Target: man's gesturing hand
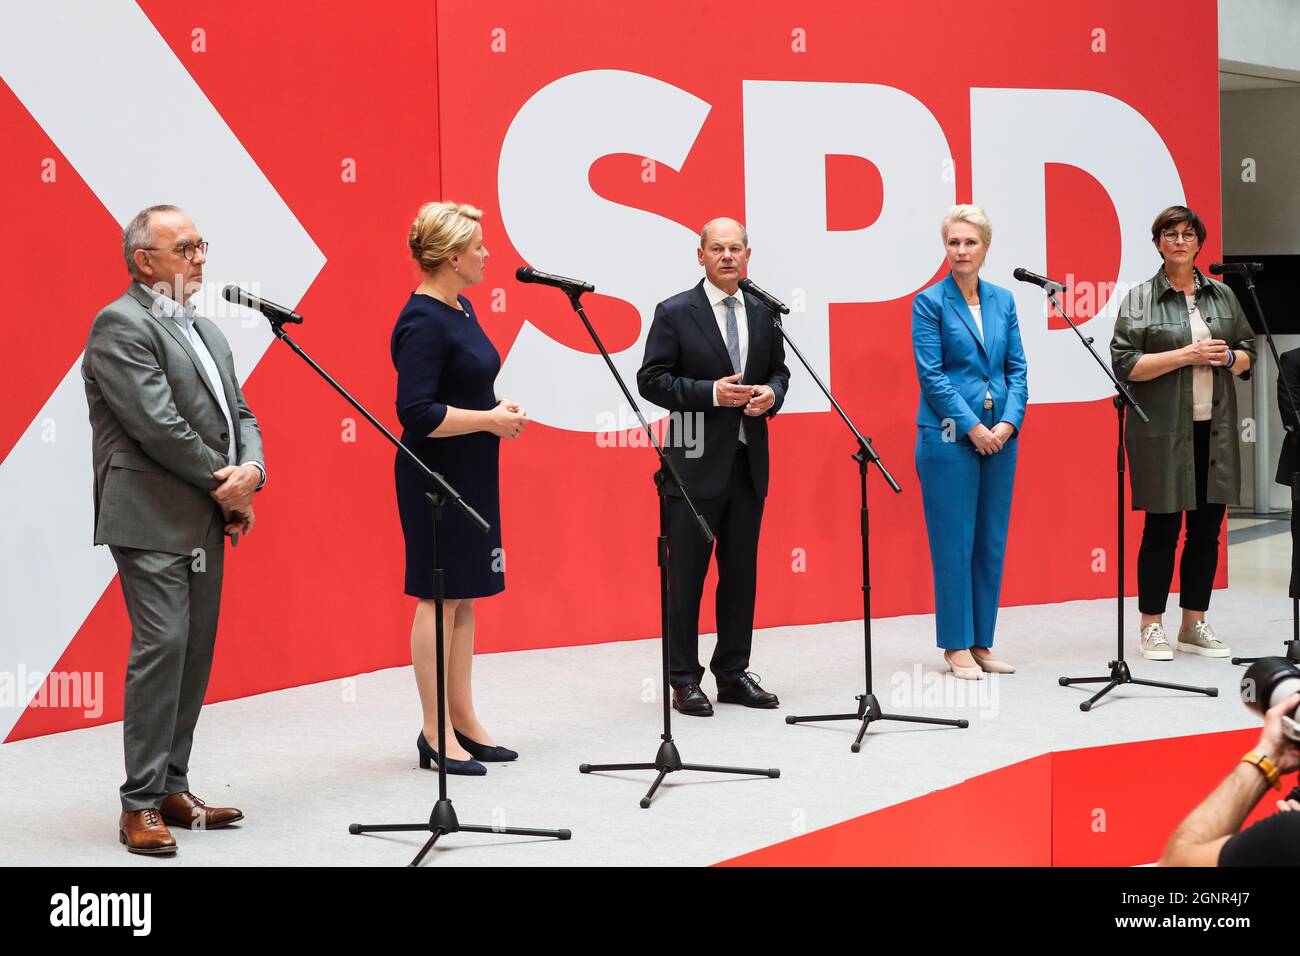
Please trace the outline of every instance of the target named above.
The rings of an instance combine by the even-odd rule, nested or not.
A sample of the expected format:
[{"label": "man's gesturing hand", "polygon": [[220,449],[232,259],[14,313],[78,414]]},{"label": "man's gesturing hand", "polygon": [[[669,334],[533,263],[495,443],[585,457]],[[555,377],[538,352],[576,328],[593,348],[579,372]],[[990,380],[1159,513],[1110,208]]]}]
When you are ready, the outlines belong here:
[{"label": "man's gesturing hand", "polygon": [[775,399],[775,394],[771,387],[764,385],[752,386],[752,395],[744,409],[745,414],[751,416],[760,416],[766,414],[773,406]]},{"label": "man's gesturing hand", "polygon": [[753,392],[753,386],[738,384],[742,374],[738,373],[715,381],[714,386],[714,393],[719,406],[728,407],[742,407],[751,399]]},{"label": "man's gesturing hand", "polygon": [[214,477],[223,483],[210,494],[222,508],[228,511],[245,511],[249,509],[253,494],[261,480],[261,472],[255,465],[245,465],[235,466],[231,465],[214,472]]},{"label": "man's gesturing hand", "polygon": [[246,535],[250,533],[255,523],[255,516],[251,503],[244,511],[228,512],[223,512],[226,522],[224,530],[227,535],[240,534]]}]

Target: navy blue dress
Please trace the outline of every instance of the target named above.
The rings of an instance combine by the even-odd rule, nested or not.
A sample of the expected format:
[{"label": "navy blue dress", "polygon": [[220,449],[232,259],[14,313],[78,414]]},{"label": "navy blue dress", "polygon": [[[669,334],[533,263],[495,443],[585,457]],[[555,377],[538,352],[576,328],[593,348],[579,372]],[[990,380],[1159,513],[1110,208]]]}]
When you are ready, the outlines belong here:
[{"label": "navy blue dress", "polygon": [[[459,297],[464,313],[432,297],[414,292],[398,317],[391,339],[391,355],[398,374],[396,406],[404,443],[433,470],[441,474],[492,527],[487,535],[471,524],[458,507],[448,502],[439,525],[438,556],[444,571],[444,596],[451,599],[489,596],[504,590],[504,557],[501,547],[499,500],[499,437],[487,431],[443,438],[426,437],[445,419],[448,405],[467,410],[491,410],[497,403],[493,384],[501,366],[499,354],[478,323],[469,300]],[[433,540],[431,512],[425,495],[426,483],[415,467],[399,452],[395,464],[396,491],[406,550],[405,594],[420,598],[433,599]]]}]

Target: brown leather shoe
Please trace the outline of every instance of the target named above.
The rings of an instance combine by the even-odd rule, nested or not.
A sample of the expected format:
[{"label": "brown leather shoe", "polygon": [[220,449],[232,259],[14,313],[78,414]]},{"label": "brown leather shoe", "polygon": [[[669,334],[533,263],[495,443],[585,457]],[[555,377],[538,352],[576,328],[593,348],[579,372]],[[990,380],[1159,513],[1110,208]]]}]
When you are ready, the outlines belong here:
[{"label": "brown leather shoe", "polygon": [[176,852],[177,845],[158,810],[150,808],[145,810],[122,813],[119,820],[119,839],[131,853],[144,854],[171,854]]},{"label": "brown leather shoe", "polygon": [[160,805],[160,811],[163,818],[167,823],[196,830],[221,828],[244,818],[242,812],[235,808],[209,807],[200,799],[187,791],[167,796]]}]

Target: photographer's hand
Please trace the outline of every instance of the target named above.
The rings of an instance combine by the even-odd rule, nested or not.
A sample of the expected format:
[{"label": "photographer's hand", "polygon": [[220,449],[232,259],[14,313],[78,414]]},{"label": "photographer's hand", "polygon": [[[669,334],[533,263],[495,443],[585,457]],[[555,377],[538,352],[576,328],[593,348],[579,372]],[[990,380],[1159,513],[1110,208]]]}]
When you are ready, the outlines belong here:
[{"label": "photographer's hand", "polygon": [[1300,751],[1283,733],[1283,717],[1294,713],[1300,704],[1300,694],[1295,694],[1266,712],[1263,732],[1255,751],[1269,757],[1282,775],[1294,772],[1300,767]]},{"label": "photographer's hand", "polygon": [[[1205,798],[1177,827],[1171,837],[1160,862],[1162,866],[1217,866],[1222,846],[1241,828],[1246,817],[1269,789],[1269,782],[1258,766],[1239,761],[1214,791]],[[1282,718],[1300,705],[1300,693],[1266,711],[1264,729],[1256,752],[1265,755],[1277,765],[1282,774],[1293,772],[1300,764],[1300,752],[1284,737]]]}]

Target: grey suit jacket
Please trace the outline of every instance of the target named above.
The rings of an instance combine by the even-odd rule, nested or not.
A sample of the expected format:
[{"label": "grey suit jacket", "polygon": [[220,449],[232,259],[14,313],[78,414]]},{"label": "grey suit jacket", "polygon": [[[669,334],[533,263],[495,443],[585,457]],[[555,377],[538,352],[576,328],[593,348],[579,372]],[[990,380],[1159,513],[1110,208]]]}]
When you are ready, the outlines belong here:
[{"label": "grey suit jacket", "polygon": [[93,437],[95,516],[94,543],[183,554],[202,548],[217,506],[209,493],[219,485],[212,473],[227,465],[228,427],[213,388],[222,388],[236,428],[236,464],[264,460],[260,430],[237,382],[230,346],[216,325],[200,316],[194,325],[220,371],[220,383],[209,382],[195,351],[173,319],[153,312],[151,295],[133,282],[122,296],[99,312],[92,325],[82,366]]}]

